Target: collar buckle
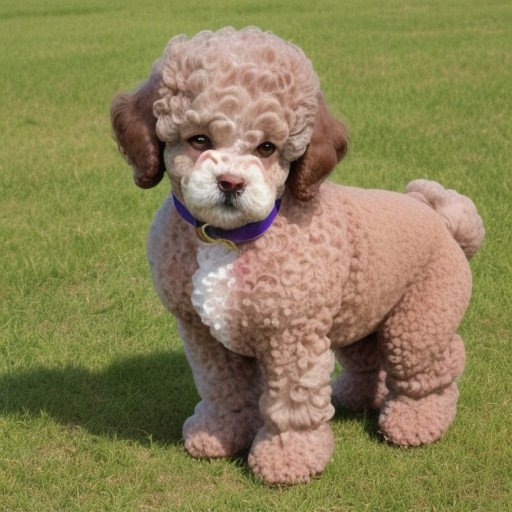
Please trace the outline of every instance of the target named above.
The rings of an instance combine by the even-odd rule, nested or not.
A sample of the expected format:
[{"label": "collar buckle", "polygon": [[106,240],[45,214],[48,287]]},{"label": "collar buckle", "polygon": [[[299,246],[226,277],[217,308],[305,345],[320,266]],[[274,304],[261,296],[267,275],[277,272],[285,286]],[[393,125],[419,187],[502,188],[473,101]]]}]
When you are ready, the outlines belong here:
[{"label": "collar buckle", "polygon": [[206,223],[196,228],[196,233],[199,239],[203,242],[210,244],[221,244],[225,246],[229,249],[235,251],[239,251],[235,243],[229,240],[220,238],[214,238],[209,235],[206,230],[210,225]]}]

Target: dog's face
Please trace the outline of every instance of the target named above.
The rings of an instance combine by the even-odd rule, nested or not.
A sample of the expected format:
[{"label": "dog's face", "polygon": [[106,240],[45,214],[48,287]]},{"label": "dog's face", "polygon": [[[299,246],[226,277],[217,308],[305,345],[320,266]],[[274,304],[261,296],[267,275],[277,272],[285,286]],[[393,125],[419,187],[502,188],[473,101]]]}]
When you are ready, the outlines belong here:
[{"label": "dog's face", "polygon": [[273,112],[266,108],[266,121],[262,126],[257,117],[253,122],[242,123],[242,119],[248,120],[250,115],[242,109],[237,115],[227,115],[218,110],[214,118],[197,124],[189,123],[179,129],[179,139],[175,142],[167,143],[164,154],[165,167],[170,175],[173,189],[194,216],[202,221],[224,229],[233,229],[249,223],[264,219],[271,212],[277,198],[282,195],[291,163],[282,152],[288,137],[286,124],[279,116],[279,106],[276,101]]},{"label": "dog's face", "polygon": [[155,63],[150,78],[141,89],[130,95],[121,95],[114,101],[111,112],[114,131],[121,150],[134,167],[136,184],[145,188],[155,185],[166,170],[170,178],[174,192],[196,218],[217,227],[231,229],[263,219],[268,215],[287,185],[297,199],[308,200],[313,196],[321,179],[328,174],[344,154],[347,142],[344,127],[329,115],[321,96],[317,77],[309,61],[300,49],[270,34],[252,28],[237,32],[232,29],[224,29],[216,33],[203,32],[190,39],[180,35],[170,41],[161,59]]}]

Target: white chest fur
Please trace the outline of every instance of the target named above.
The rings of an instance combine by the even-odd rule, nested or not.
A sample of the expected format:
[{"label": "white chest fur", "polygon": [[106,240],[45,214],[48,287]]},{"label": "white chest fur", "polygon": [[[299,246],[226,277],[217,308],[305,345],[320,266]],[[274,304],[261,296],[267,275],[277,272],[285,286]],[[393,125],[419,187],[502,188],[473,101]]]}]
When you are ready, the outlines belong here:
[{"label": "white chest fur", "polygon": [[199,267],[193,275],[193,284],[192,303],[203,323],[209,327],[211,334],[227,348],[230,349],[229,324],[226,312],[226,303],[229,292],[236,283],[233,273],[233,264],[237,256],[235,252],[220,244],[201,244],[197,253],[197,260]]}]

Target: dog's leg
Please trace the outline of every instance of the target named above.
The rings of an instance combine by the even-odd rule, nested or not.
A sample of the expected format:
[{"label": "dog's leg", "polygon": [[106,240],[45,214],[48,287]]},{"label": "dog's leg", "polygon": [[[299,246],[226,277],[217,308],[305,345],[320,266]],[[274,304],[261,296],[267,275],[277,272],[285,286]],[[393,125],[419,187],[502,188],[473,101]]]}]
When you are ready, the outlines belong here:
[{"label": "dog's leg", "polygon": [[380,409],[389,391],[385,385],[386,373],[381,367],[381,360],[376,332],[351,345],[335,349],[335,355],[343,367],[343,372],[333,381],[333,402],[343,408],[353,410]]},{"label": "dog's leg", "polygon": [[233,456],[250,447],[256,433],[263,423],[258,408],[258,402],[261,392],[261,374],[255,360],[238,355],[228,350],[210,335],[208,328],[201,324],[191,326],[180,324],[180,333],[183,340],[188,361],[192,369],[197,389],[202,400],[196,407],[193,415],[187,419],[183,427],[183,435],[186,449],[192,455],[198,457],[214,457]]},{"label": "dog's leg", "polygon": [[467,264],[461,251],[460,256],[452,252],[439,256],[431,267],[425,270],[419,281],[411,286],[402,300],[386,320],[380,333],[384,363],[388,374],[386,382],[390,393],[381,411],[379,422],[380,430],[386,439],[398,445],[416,446],[432,442],[440,438],[455,418],[458,393],[456,378],[462,374],[464,363],[464,348],[461,339],[455,332],[469,301],[471,285],[471,278]]},{"label": "dog's leg", "polygon": [[289,484],[306,481],[324,469],[331,455],[333,447],[333,437],[328,421],[335,412],[331,402],[330,375],[334,366],[334,358],[328,338],[312,334],[305,334],[298,328],[294,333],[287,330],[285,335],[269,341],[269,345],[257,355],[263,370],[266,383],[266,388],[260,401],[260,411],[266,423],[258,433],[252,447],[248,461],[255,474],[267,482]]}]

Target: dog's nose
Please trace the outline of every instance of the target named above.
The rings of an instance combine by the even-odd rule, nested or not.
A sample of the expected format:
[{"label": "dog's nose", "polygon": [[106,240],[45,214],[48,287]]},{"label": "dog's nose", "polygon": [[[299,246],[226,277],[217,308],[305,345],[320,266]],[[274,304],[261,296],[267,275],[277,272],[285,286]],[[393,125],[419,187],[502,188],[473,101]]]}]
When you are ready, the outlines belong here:
[{"label": "dog's nose", "polygon": [[245,181],[242,177],[231,174],[223,174],[218,177],[218,185],[220,189],[224,192],[235,192],[243,190],[245,187]]}]

